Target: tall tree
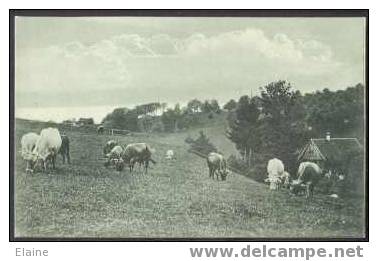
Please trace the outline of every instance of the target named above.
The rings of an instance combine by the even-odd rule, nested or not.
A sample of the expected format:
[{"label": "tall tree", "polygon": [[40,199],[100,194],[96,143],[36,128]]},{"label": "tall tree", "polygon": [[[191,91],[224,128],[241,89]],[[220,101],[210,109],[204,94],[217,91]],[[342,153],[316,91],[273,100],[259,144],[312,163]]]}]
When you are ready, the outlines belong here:
[{"label": "tall tree", "polygon": [[197,99],[192,99],[194,100],[189,101],[187,105],[187,110],[192,113],[196,113],[200,112],[201,106],[202,106],[202,102]]},{"label": "tall tree", "polygon": [[261,106],[262,117],[260,129],[260,138],[262,142],[262,150],[266,153],[268,157],[277,157],[288,163],[289,165],[294,164],[295,154],[296,150],[303,145],[306,135],[306,127],[304,123],[305,112],[302,101],[302,97],[299,91],[294,91],[289,83],[285,81],[277,81],[269,84],[264,87],[260,88],[261,92],[261,97],[259,98]]},{"label": "tall tree", "polygon": [[217,100],[216,99],[212,99],[210,102],[211,110],[216,113],[220,113],[221,111],[220,107]]},{"label": "tall tree", "polygon": [[235,113],[234,117],[228,118],[229,124],[229,128],[226,135],[229,139],[235,143],[236,147],[245,160],[249,162],[253,154],[257,149],[259,145],[259,139],[256,135],[256,133],[258,126],[259,111],[257,101],[256,99],[251,99],[247,96],[242,96],[239,100]]},{"label": "tall tree", "polygon": [[237,102],[233,99],[232,99],[226,103],[223,107],[224,109],[228,111],[232,111],[232,110],[236,109],[237,105]]}]

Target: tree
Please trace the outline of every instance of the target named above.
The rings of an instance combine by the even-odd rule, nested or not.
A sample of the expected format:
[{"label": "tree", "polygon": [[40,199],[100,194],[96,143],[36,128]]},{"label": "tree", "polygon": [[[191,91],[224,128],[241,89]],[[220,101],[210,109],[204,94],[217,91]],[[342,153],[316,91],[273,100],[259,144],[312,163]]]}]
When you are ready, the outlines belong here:
[{"label": "tree", "polygon": [[226,111],[231,111],[235,109],[236,109],[237,105],[237,102],[233,99],[232,99],[226,103],[223,107],[223,109],[228,110]]},{"label": "tree", "polygon": [[201,107],[202,105],[201,101],[198,100],[198,99],[194,99],[190,101],[189,101],[187,105],[187,110],[192,113],[196,113],[200,112]]},{"label": "tree", "polygon": [[294,164],[295,158],[295,151],[304,144],[306,136],[306,127],[304,122],[305,110],[303,106],[302,97],[299,91],[294,91],[289,83],[282,81],[277,81],[269,84],[260,89],[261,91],[261,96],[259,99],[261,106],[261,111],[263,115],[259,129],[260,140],[262,141],[262,150],[266,153],[268,157],[275,157],[279,158],[291,166]]},{"label": "tree", "polygon": [[137,124],[138,116],[136,110],[132,110],[125,108],[115,108],[113,112],[109,114],[103,119],[102,124],[107,127],[112,128],[123,129],[133,131],[138,131],[138,122]]},{"label": "tree", "polygon": [[166,131],[176,131],[178,128],[179,121],[181,116],[181,112],[179,104],[176,104],[174,108],[172,109],[168,109],[162,114],[161,119],[162,122]]},{"label": "tree", "polygon": [[203,103],[201,107],[201,111],[205,113],[210,113],[212,111],[212,107],[209,101],[207,100],[206,99],[204,103]]},{"label": "tree", "polygon": [[213,99],[212,99],[210,103],[211,109],[212,112],[219,113],[221,112],[221,110],[217,100]]},{"label": "tree", "polygon": [[246,162],[250,163],[250,160],[254,151],[256,152],[259,146],[259,138],[256,134],[258,127],[259,112],[257,100],[255,99],[251,99],[247,96],[242,96],[239,100],[234,116],[228,118],[229,127],[227,132],[227,136],[231,141],[235,143],[236,147]]},{"label": "tree", "polygon": [[363,141],[364,133],[364,118],[360,116],[364,115],[365,99],[364,101],[365,89],[363,85],[357,84],[356,86],[334,92],[327,89],[310,94],[306,94],[303,101],[306,108],[308,124],[313,128],[314,135],[318,136],[323,136],[328,131],[332,133],[332,136],[345,137],[349,136],[356,137]]},{"label": "tree", "polygon": [[199,137],[196,139],[187,138],[185,141],[190,144],[191,148],[189,148],[193,151],[199,152],[204,155],[208,155],[211,152],[217,152],[217,150],[215,146],[210,142],[209,138],[205,135],[203,131],[200,131],[199,133]]}]

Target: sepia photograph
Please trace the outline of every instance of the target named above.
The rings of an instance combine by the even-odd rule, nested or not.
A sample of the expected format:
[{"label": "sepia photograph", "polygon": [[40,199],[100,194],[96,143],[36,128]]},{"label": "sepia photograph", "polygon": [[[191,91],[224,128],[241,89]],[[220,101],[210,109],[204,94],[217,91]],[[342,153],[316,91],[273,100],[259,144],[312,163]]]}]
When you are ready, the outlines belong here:
[{"label": "sepia photograph", "polygon": [[346,13],[340,10],[305,12],[290,10],[282,12],[250,10],[229,11],[119,11],[114,13],[103,11],[56,11],[11,10],[10,100],[14,107],[9,119],[13,124],[10,175],[10,236],[11,240],[163,240],[308,240],[366,240],[368,236],[367,106],[368,100],[368,10],[357,10]]}]

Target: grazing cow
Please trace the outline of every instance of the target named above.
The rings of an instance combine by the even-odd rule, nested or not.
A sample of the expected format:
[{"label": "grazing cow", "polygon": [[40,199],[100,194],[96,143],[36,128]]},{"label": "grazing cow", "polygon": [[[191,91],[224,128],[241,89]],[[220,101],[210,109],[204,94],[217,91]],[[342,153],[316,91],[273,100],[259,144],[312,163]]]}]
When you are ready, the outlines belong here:
[{"label": "grazing cow", "polygon": [[270,160],[269,159],[267,167],[268,177],[265,181],[270,183],[270,189],[273,190],[279,190],[281,185],[282,180],[280,179],[283,177],[284,173],[284,165],[281,160],[277,159],[278,158],[274,158]]},{"label": "grazing cow", "polygon": [[145,169],[145,173],[147,173],[148,166],[150,161],[155,164],[157,163],[152,159],[152,151],[153,151],[148,144],[144,143],[133,143],[135,144],[131,144],[127,145],[124,151],[123,156],[124,161],[129,164],[130,172],[132,172],[134,167],[134,165],[137,161],[141,165],[143,164]]},{"label": "grazing cow", "polygon": [[227,163],[223,155],[214,152],[210,152],[207,158],[207,163],[209,170],[209,177],[214,179],[214,173],[216,174],[217,178],[218,181],[219,179],[219,175],[221,178],[221,180],[226,180],[226,177],[228,173],[227,167]]},{"label": "grazing cow", "polygon": [[22,158],[26,161],[27,166],[26,167],[26,173],[31,172],[32,174],[34,165],[33,159],[33,155],[32,153],[39,137],[39,135],[31,132],[26,134],[22,136],[21,141],[21,154]]},{"label": "grazing cow", "polygon": [[284,171],[282,176],[280,178],[282,186],[283,187],[287,189],[290,187],[290,183],[291,177],[290,173],[289,173],[285,171]]},{"label": "grazing cow", "polygon": [[60,148],[59,152],[62,156],[63,160],[63,164],[64,164],[67,158],[67,163],[70,164],[70,151],[69,144],[70,142],[68,136],[63,134],[64,135],[61,135],[62,140],[62,144]]},{"label": "grazing cow", "polygon": [[46,128],[41,131],[40,136],[36,143],[36,145],[33,151],[33,157],[34,155],[33,161],[35,162],[41,160],[43,165],[43,169],[45,170],[47,169],[47,165],[50,161],[52,164],[52,168],[55,169],[55,164],[56,158],[62,144],[62,140],[58,129],[54,128]]},{"label": "grazing cow", "polygon": [[167,150],[166,155],[166,157],[165,158],[169,160],[174,159],[174,151],[172,150]]},{"label": "grazing cow", "polygon": [[117,170],[122,170],[123,168],[124,162],[122,158],[124,151],[123,147],[119,145],[114,146],[111,151],[105,155],[107,159],[107,160],[104,164],[106,167],[112,164],[114,164],[115,165]]},{"label": "grazing cow", "polygon": [[109,140],[105,145],[103,149],[103,154],[105,155],[109,153],[110,153],[110,152],[114,147],[118,145],[118,141],[117,143],[115,140]]},{"label": "grazing cow", "polygon": [[298,179],[293,181],[290,187],[290,191],[295,194],[299,194],[297,193],[304,188],[305,188],[306,192],[306,197],[308,198],[313,196],[313,194],[314,188],[319,181],[322,177],[322,171],[318,165],[312,162],[302,162],[299,166],[297,176],[298,174]]}]

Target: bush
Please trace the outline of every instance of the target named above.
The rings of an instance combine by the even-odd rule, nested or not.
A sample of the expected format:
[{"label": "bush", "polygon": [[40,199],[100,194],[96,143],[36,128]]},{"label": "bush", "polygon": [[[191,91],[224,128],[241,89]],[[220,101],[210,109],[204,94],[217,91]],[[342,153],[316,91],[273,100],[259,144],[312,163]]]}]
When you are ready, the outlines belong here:
[{"label": "bush", "polygon": [[204,155],[206,155],[210,153],[211,152],[217,152],[217,151],[216,147],[212,144],[208,138],[203,132],[204,131],[200,131],[199,134],[200,136],[196,139],[194,140],[189,137],[184,140],[191,145],[190,151],[191,150],[192,150],[200,153]]}]

